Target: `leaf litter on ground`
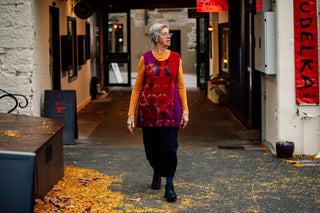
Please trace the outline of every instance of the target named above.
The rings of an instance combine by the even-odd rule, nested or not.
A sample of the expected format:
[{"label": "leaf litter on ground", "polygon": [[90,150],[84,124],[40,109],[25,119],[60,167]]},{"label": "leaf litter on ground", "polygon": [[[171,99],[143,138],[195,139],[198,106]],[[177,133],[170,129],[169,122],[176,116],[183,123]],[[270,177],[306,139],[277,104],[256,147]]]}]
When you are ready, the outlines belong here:
[{"label": "leaf litter on ground", "polygon": [[[137,198],[129,198],[119,192],[115,192],[107,188],[113,183],[118,182],[118,180],[114,178],[94,170],[78,168],[79,167],[66,166],[64,169],[64,176],[52,189],[45,197],[39,197],[35,199],[34,213],[55,212],[170,212],[170,210],[161,210],[152,208],[148,208],[144,206],[136,206],[136,204],[141,203],[141,197]],[[129,200],[132,204],[128,203]]]}]

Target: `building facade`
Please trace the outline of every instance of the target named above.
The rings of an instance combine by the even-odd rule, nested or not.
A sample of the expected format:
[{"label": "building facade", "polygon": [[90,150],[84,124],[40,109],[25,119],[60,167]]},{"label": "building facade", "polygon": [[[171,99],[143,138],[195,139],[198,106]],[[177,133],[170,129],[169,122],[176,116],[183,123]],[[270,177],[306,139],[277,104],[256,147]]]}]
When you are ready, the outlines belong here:
[{"label": "building facade", "polygon": [[[287,140],[295,142],[295,154],[305,154],[312,155],[320,153],[320,107],[316,104],[297,104],[296,96],[295,49],[294,1],[290,0],[228,0],[228,13],[211,13],[208,22],[213,28],[208,35],[209,42],[206,46],[209,50],[209,54],[205,56],[207,60],[209,74],[214,76],[225,72],[230,76],[229,97],[229,104],[236,116],[250,128],[257,129],[261,131],[261,140],[273,147],[278,140]],[[78,110],[90,102],[90,80],[95,75],[103,75],[107,67],[102,63],[105,55],[103,41],[104,36],[101,29],[98,34],[95,22],[102,24],[103,16],[85,19],[78,18],[74,12],[74,1],[68,0],[50,1],[36,0],[0,0],[0,7],[0,95],[1,99],[0,112],[6,113],[15,105],[15,101],[2,101],[13,95],[22,103],[21,94],[27,98],[28,102],[27,107],[17,107],[13,113],[17,113],[38,116],[42,115],[45,90],[76,90]],[[172,30],[180,30],[181,50],[183,61],[187,62],[184,69],[186,73],[195,73],[194,67],[196,55],[195,50],[195,38],[199,33],[195,28],[195,20],[189,19],[184,19],[187,9],[151,9],[147,11],[143,8],[131,8],[130,16],[131,28],[130,38],[131,42],[130,63],[133,71],[137,66],[138,60],[143,52],[150,49],[151,45],[146,35],[147,27],[156,20],[168,22]],[[274,32],[275,49],[272,53],[275,58],[273,74],[267,74],[258,70],[256,59],[261,56],[254,49],[259,43],[255,35],[257,28],[255,24],[257,15],[272,11],[274,15]],[[85,42],[88,37],[95,37],[95,43],[88,43],[98,46],[99,54],[94,53],[94,58],[87,56],[85,52],[79,50],[78,40]],[[320,1],[316,0],[317,33],[319,39]],[[64,45],[71,45],[72,52],[65,53]],[[64,57],[55,57],[56,52],[67,55],[68,60]],[[99,66],[92,66],[90,61],[98,59]],[[256,3],[263,4],[263,9],[257,10]],[[307,10],[305,5],[312,1],[304,0],[302,7]],[[93,70],[92,67],[100,67],[101,71]],[[58,36],[61,46],[55,44]],[[81,61],[78,55],[83,55]]]},{"label": "building facade", "polygon": [[[68,33],[68,19],[72,21],[76,26],[76,32],[72,32],[73,38],[79,35],[86,35],[86,20],[77,18],[74,13],[71,1],[53,1],[31,0],[16,0],[14,1],[0,0],[1,19],[0,28],[0,89],[4,90],[0,96],[7,95],[5,93],[22,95],[26,97],[28,101],[27,107],[23,108],[17,107],[13,113],[17,113],[36,116],[41,116],[45,90],[59,89],[66,90],[76,90],[78,110],[90,102],[90,59],[81,64],[78,62],[73,64],[72,68],[63,70],[59,62],[59,67],[54,69],[54,64],[57,59],[60,63],[60,59],[54,58],[54,49],[60,53],[60,48],[59,44],[54,43],[54,35],[61,41],[61,36],[70,36],[71,32],[70,27]],[[0,112],[6,113],[14,107],[15,101],[9,97],[3,97],[1,103]],[[20,96],[16,96],[19,102],[23,107],[26,101]],[[58,30],[53,27],[58,25]]]},{"label": "building facade", "polygon": [[[260,129],[261,135],[261,139],[267,147],[274,151],[276,142],[286,140],[295,142],[295,154],[317,155],[320,150],[320,108],[318,104],[297,104],[296,96],[297,96],[295,64],[296,63],[295,46],[295,27],[294,23],[295,13],[295,7],[302,8],[308,15],[311,9],[317,14],[315,20],[318,24],[317,33],[319,39],[319,22],[320,18],[319,11],[320,4],[319,0],[315,1],[268,0],[258,1],[241,1],[235,2],[230,0],[228,6],[228,13],[210,13],[210,25],[213,25],[211,48],[212,52],[210,60],[210,74],[217,76],[222,71],[220,59],[222,60],[219,47],[221,41],[221,35],[219,25],[227,24],[227,29],[234,32],[235,24],[241,24],[241,29],[238,29],[240,33],[229,32],[228,46],[229,60],[228,72],[230,72],[230,78],[231,86],[229,87],[230,105],[238,118],[250,128],[256,129]],[[271,56],[275,59],[272,63],[272,73],[268,73],[259,71],[258,60],[261,55],[256,49],[261,45],[257,33],[259,33],[259,25],[255,25],[259,15],[271,14],[273,13],[272,27],[274,31],[272,34],[275,47],[271,52]],[[234,17],[232,13],[236,4],[240,15]],[[231,59],[236,56],[238,57],[238,62]],[[309,6],[316,3],[316,7]],[[319,88],[316,95],[319,97]],[[256,8],[259,3],[261,8]],[[273,46],[269,42],[268,47]],[[263,56],[267,54],[265,49]],[[319,43],[316,49],[319,50]],[[237,83],[241,86],[236,87]],[[310,21],[309,17],[305,18]],[[238,19],[237,23],[234,19]],[[239,92],[243,89],[243,93]],[[237,39],[242,40],[238,42]]]},{"label": "building facade", "polygon": [[[265,85],[263,92],[266,94],[265,105],[265,139],[274,145],[277,140],[289,140],[295,142],[295,153],[313,155],[319,153],[320,149],[320,105],[297,105],[296,99],[295,74],[295,63],[294,10],[294,1],[283,1],[277,0],[272,9],[276,14],[276,75],[266,75],[264,79]],[[316,0],[317,15],[318,29],[317,31],[319,39],[319,22],[320,18],[319,11],[320,1]],[[319,44],[317,49],[319,51]],[[305,1],[307,4],[309,1]]]}]

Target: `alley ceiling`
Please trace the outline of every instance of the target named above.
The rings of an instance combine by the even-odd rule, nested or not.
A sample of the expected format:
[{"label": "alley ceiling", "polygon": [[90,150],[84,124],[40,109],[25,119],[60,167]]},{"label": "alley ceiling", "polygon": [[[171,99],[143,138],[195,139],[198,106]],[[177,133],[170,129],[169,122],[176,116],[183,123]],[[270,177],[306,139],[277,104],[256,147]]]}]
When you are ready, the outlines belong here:
[{"label": "alley ceiling", "polygon": [[196,7],[196,0],[97,0],[97,2],[100,8],[109,9],[145,9],[164,8],[192,8]]}]

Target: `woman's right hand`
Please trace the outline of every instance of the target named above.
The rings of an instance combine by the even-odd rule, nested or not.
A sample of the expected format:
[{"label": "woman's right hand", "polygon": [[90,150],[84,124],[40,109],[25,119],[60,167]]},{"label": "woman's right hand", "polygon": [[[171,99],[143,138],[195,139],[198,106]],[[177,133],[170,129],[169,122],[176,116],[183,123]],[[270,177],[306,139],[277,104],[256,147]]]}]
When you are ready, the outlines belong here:
[{"label": "woman's right hand", "polygon": [[134,116],[128,116],[128,118],[127,125],[129,130],[131,134],[133,134],[135,126],[134,123]]}]

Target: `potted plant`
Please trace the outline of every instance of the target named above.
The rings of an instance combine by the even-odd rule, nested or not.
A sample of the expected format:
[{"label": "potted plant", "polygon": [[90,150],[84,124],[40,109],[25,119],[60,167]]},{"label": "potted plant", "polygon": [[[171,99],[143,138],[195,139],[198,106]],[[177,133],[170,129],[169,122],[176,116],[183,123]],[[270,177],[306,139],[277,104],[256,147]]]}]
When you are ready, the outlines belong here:
[{"label": "potted plant", "polygon": [[290,158],[292,155],[294,151],[294,142],[288,141],[280,141],[276,143],[277,156],[281,158]]}]

